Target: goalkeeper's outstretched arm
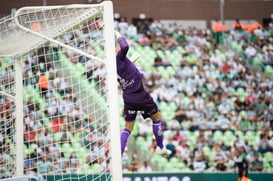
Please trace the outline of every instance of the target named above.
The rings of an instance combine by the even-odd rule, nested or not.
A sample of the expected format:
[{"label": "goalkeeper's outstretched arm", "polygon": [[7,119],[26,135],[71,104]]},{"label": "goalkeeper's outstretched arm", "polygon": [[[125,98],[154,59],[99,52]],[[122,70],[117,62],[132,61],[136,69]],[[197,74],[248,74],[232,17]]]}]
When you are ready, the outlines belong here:
[{"label": "goalkeeper's outstretched arm", "polygon": [[[131,57],[128,57],[130,61],[134,63],[135,62],[140,58],[140,55],[137,53],[135,51]],[[125,53],[126,51],[126,55],[129,47],[129,46],[125,40],[126,44],[126,47],[125,44],[119,42],[120,47],[123,51]],[[122,36],[118,31],[115,31],[116,40],[119,41]]]}]

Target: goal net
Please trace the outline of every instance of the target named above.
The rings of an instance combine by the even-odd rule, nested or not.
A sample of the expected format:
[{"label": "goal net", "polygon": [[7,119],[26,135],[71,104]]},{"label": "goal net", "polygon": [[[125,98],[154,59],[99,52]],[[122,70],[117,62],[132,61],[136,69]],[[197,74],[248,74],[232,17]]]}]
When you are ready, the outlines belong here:
[{"label": "goal net", "polygon": [[37,178],[37,180],[109,180],[118,181],[122,180],[119,129],[116,72],[113,12],[112,1],[106,1],[96,5],[86,5],[78,4],[62,6],[25,7],[16,11],[15,15],[6,17],[0,20],[0,138],[0,179]]}]

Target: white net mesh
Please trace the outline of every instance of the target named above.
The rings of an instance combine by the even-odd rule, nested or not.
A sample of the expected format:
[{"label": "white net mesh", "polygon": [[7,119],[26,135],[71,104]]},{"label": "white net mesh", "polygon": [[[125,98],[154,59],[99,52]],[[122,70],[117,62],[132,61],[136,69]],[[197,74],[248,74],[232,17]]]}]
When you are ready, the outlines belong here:
[{"label": "white net mesh", "polygon": [[[13,98],[1,94],[0,97],[0,178],[3,178],[11,176],[14,172],[14,169],[15,163],[12,161],[15,160],[14,143],[15,127],[14,122],[15,124],[14,117],[15,108],[14,105],[15,103]],[[1,91],[5,91],[8,95],[14,95],[14,68],[12,64],[7,64],[8,60],[6,59],[1,59],[1,76],[0,81],[1,87]],[[6,66],[2,66],[5,65],[6,63]]]},{"label": "white net mesh", "polygon": [[22,119],[24,126],[23,131],[24,143],[22,147],[24,161],[23,166],[25,175],[38,176],[48,180],[111,180],[111,165],[108,107],[106,77],[108,73],[104,62],[106,54],[104,46],[104,21],[103,6],[70,5],[61,7],[32,7],[19,10],[15,16],[2,19],[0,23],[0,53],[1,61],[0,120],[1,125],[0,138],[0,178],[9,178],[15,176],[16,164],[15,134],[17,130],[15,129],[16,119],[15,103],[16,97],[15,88],[15,74],[14,65],[17,61],[22,68],[23,82],[23,115]]}]

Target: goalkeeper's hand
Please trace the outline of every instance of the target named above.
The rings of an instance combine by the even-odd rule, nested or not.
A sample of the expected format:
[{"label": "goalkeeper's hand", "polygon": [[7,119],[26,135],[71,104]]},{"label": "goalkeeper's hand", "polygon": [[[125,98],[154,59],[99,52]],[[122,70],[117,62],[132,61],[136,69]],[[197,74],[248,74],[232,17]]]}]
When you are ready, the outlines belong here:
[{"label": "goalkeeper's hand", "polygon": [[117,39],[121,38],[123,36],[117,31],[115,31],[115,35]]}]

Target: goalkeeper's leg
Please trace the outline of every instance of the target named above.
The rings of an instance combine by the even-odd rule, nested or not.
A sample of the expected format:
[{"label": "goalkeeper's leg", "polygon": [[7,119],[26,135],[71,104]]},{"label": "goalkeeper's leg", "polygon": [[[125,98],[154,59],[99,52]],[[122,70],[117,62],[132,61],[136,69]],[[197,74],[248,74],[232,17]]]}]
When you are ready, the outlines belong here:
[{"label": "goalkeeper's leg", "polygon": [[128,139],[134,127],[134,123],[136,122],[132,121],[126,121],[125,123],[125,127],[122,131],[121,134],[120,138],[121,136],[121,153],[122,155],[126,147]]},{"label": "goalkeeper's leg", "polygon": [[151,118],[153,122],[153,133],[155,137],[157,145],[158,146],[155,153],[160,155],[169,156],[171,153],[171,151],[165,148],[163,144],[163,136],[162,123],[161,116],[160,112],[156,112]]}]

